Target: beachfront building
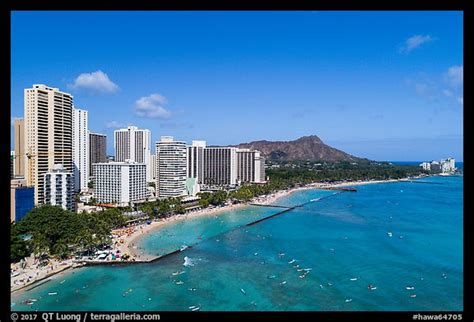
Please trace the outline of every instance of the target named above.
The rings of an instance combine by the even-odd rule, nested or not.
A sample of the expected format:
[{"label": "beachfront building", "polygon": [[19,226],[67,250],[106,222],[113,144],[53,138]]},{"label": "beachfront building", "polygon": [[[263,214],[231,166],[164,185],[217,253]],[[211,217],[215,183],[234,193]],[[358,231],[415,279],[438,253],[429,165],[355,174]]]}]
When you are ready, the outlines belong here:
[{"label": "beachfront building", "polygon": [[152,182],[151,169],[151,131],[147,129],[139,129],[135,126],[129,126],[125,129],[114,130],[114,138],[115,160],[117,162],[122,162],[129,160],[139,163],[142,163],[146,165],[146,179],[148,182]]},{"label": "beachfront building", "polygon": [[14,121],[14,176],[19,176],[24,177],[25,173],[25,151],[24,146],[25,148],[24,127],[24,118],[15,118]]},{"label": "beachfront building", "polygon": [[23,218],[28,212],[34,208],[34,187],[30,187],[26,186],[26,179],[11,179],[11,191],[10,208],[11,222],[17,222]]},{"label": "beachfront building", "polygon": [[424,170],[430,171],[431,169],[431,164],[428,162],[423,162],[418,166],[422,167],[423,171]]},{"label": "beachfront building", "polygon": [[65,170],[62,164],[55,164],[51,170],[44,175],[44,204],[54,205],[59,206],[66,210],[74,211],[74,181],[73,172]]},{"label": "beachfront building", "polygon": [[206,141],[197,140],[193,140],[192,145],[187,147],[187,177],[196,179],[197,184],[202,184],[204,175],[204,150],[206,146]]},{"label": "beachfront building", "polygon": [[74,178],[75,191],[82,191],[87,190],[89,177],[89,142],[88,119],[88,112],[84,110],[73,108],[73,146]]},{"label": "beachfront building", "polygon": [[146,178],[146,164],[142,163],[138,163],[127,159],[125,162],[117,162],[97,163],[93,164],[95,197],[99,203],[112,203],[121,206],[126,206],[133,202],[144,201],[148,198],[148,194]]},{"label": "beachfront building", "polygon": [[25,160],[25,176],[28,186],[34,186],[35,196],[35,206],[44,202],[44,182],[45,174],[57,164],[62,164],[66,172],[73,173],[73,163],[72,144],[73,131],[72,122],[73,114],[72,110],[73,102],[73,95],[42,84],[36,84],[31,87],[24,90],[24,112]]},{"label": "beachfront building", "polygon": [[94,133],[89,131],[89,173],[90,177],[93,176],[93,170],[92,165],[95,163],[102,163],[107,162],[107,156],[106,152],[107,144],[106,142],[107,138],[105,134]]},{"label": "beachfront building", "polygon": [[203,183],[209,186],[218,186],[237,185],[237,148],[233,147],[206,147],[204,150],[204,162]]},{"label": "beachfront building", "polygon": [[436,172],[441,171],[441,166],[439,162],[437,161],[432,161],[430,165],[430,169],[431,171],[435,171]]},{"label": "beachfront building", "polygon": [[261,183],[265,182],[265,178],[264,159],[261,155],[260,151],[248,149],[237,149],[236,153],[237,155],[237,179],[239,183],[249,182],[254,183]]},{"label": "beachfront building", "polygon": [[156,174],[156,198],[177,197],[186,195],[187,160],[187,152],[186,143],[182,141],[175,141],[172,136],[162,136],[160,141],[156,142],[157,173]]}]

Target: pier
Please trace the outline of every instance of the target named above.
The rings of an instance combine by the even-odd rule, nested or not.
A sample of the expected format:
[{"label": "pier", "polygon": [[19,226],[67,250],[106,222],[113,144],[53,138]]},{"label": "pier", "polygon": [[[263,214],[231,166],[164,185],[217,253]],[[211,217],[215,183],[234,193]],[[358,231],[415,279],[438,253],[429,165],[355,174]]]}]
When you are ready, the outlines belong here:
[{"label": "pier", "polygon": [[292,207],[280,205],[263,204],[252,203],[247,204],[253,206],[266,207],[270,207],[283,208],[287,209]]}]

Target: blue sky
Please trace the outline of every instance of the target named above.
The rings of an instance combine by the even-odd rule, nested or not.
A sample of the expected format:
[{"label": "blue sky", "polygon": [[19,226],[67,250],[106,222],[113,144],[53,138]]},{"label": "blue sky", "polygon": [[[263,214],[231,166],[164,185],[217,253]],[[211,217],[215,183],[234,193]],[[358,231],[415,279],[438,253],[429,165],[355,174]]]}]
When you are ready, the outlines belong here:
[{"label": "blue sky", "polygon": [[153,142],[163,135],[172,135],[181,140],[202,139],[213,145],[235,144],[255,140],[292,140],[301,136],[315,134],[328,144],[355,155],[376,160],[429,160],[452,156],[462,161],[463,127],[463,12],[283,12],[59,12],[12,12],[11,118],[23,116],[23,89],[37,83],[43,83],[73,94],[75,106],[89,110],[89,129],[108,135],[108,153],[113,155],[113,129],[131,124],[152,130]]}]

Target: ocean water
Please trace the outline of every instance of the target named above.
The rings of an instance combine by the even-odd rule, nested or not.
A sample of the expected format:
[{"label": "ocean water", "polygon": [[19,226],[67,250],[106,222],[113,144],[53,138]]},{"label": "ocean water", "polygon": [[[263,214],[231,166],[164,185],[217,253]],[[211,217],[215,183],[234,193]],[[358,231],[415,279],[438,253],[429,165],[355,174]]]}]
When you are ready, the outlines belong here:
[{"label": "ocean water", "polygon": [[[357,192],[336,193],[332,191],[310,190],[300,191],[275,202],[281,205],[298,205],[315,198],[326,197],[252,226],[243,226],[256,219],[276,213],[281,209],[262,207],[247,207],[223,214],[217,218],[210,217],[174,224],[143,239],[139,246],[151,254],[161,253],[185,244],[198,244],[183,252],[153,263],[122,266],[98,266],[75,269],[33,289],[12,294],[13,310],[126,310],[189,311],[190,307],[197,306],[203,311],[350,311],[365,310],[402,311],[463,310],[463,176],[451,177],[431,177],[420,180],[440,184],[412,183],[388,183],[357,186]],[[30,298],[38,299],[32,306],[21,302]],[[377,288],[370,291],[368,284]],[[303,269],[311,269],[305,275]],[[58,295],[47,295],[55,291]]]}]

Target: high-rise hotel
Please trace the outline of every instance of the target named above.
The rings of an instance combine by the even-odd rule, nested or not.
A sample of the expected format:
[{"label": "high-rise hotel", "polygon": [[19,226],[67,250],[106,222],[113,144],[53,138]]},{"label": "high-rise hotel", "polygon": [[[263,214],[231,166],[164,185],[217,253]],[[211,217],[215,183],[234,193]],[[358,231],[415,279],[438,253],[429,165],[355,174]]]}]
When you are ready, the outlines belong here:
[{"label": "high-rise hotel", "polygon": [[195,178],[198,184],[202,184],[204,180],[204,150],[206,147],[206,141],[193,140],[192,145],[187,147],[187,178]]},{"label": "high-rise hotel", "polygon": [[116,162],[122,162],[129,160],[139,163],[144,163],[146,166],[146,179],[148,182],[152,182],[151,160],[151,132],[147,129],[139,129],[135,126],[129,126],[125,129],[114,130],[114,137],[115,159]]},{"label": "high-rise hotel", "polygon": [[74,173],[74,180],[75,191],[83,191],[87,189],[89,176],[89,145],[88,116],[88,112],[84,110],[73,108],[73,151]]},{"label": "high-rise hotel", "polygon": [[27,185],[35,187],[35,205],[44,204],[44,175],[57,164],[62,164],[66,172],[73,172],[73,129],[72,125],[73,113],[73,96],[68,93],[60,91],[59,89],[40,84],[36,84],[31,87],[24,90],[24,118],[25,152],[26,156],[25,169],[25,174]]},{"label": "high-rise hotel", "polygon": [[173,136],[162,136],[160,141],[156,142],[156,157],[157,161],[156,186],[156,194],[158,198],[186,196],[187,161],[187,150],[186,143],[182,141],[174,141]]},{"label": "high-rise hotel", "polygon": [[265,181],[265,171],[264,167],[265,161],[263,155],[262,157],[260,151],[248,149],[237,149],[237,179],[239,183],[246,182],[261,183]]},{"label": "high-rise hotel", "polygon": [[204,184],[213,186],[228,185],[233,185],[237,184],[237,148],[233,147],[206,147],[204,150],[204,165],[203,182]]},{"label": "high-rise hotel", "polygon": [[107,137],[103,134],[93,133],[89,131],[89,175],[93,177],[93,170],[92,165],[95,163],[103,163],[107,162],[107,156],[106,152],[107,146]]}]

